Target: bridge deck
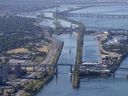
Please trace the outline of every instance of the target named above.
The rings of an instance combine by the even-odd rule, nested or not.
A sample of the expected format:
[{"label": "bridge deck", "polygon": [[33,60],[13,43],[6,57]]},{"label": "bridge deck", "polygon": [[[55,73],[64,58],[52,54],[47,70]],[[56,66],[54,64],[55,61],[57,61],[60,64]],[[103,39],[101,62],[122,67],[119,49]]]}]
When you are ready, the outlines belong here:
[{"label": "bridge deck", "polygon": [[117,19],[128,19],[128,15],[123,15],[109,14],[103,14],[89,13],[57,13],[57,15],[59,15],[67,17],[87,17],[100,18],[104,18]]}]

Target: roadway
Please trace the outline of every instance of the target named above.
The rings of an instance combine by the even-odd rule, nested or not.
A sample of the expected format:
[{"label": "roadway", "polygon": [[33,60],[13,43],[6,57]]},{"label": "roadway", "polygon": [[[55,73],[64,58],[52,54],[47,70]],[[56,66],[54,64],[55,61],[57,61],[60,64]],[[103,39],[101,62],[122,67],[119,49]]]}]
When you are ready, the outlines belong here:
[{"label": "roadway", "polygon": [[92,13],[57,13],[60,15],[68,17],[86,17],[99,18],[104,18],[117,19],[128,19],[128,15],[120,15],[110,14],[106,14]]}]

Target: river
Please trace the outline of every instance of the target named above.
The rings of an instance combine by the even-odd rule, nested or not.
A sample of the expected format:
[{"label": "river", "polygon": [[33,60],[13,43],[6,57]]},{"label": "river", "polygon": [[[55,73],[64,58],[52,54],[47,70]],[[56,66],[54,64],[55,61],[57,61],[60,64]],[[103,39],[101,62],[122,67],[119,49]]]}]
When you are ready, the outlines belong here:
[{"label": "river", "polygon": [[[73,89],[69,74],[69,67],[59,67],[59,73],[57,78],[55,78],[46,86],[36,95],[39,96],[127,96],[127,92],[128,88],[127,83],[128,85],[128,80],[126,79],[126,75],[118,75],[123,72],[117,71],[115,77],[116,78],[109,77],[111,78],[91,78],[93,77],[88,78],[84,78],[80,80],[80,88],[78,89]],[[63,49],[59,60],[58,63],[63,63],[67,64],[70,63],[74,64],[76,52],[76,37],[73,35],[63,35],[56,37],[64,41],[64,47]],[[82,18],[75,18],[73,19],[81,21],[86,25],[87,23],[87,26],[104,27],[109,27],[118,28],[116,27],[122,28],[126,28],[128,20],[118,20],[118,22],[115,18],[114,20],[108,19],[104,19]],[[99,59],[98,54],[96,54],[98,50],[96,49],[98,48],[95,41],[92,42],[92,36],[90,39],[90,36],[86,36],[85,42],[86,48],[84,49],[85,57],[89,57],[88,58],[97,60]],[[122,62],[121,67],[128,67],[127,61],[128,63],[128,57]],[[92,46],[93,44],[94,48],[90,49],[90,44]],[[94,57],[90,57],[90,54],[96,55]],[[118,11],[116,9],[116,15]],[[82,59],[86,61],[86,59],[84,58]],[[119,7],[124,7],[122,6],[116,6]],[[126,73],[125,71],[125,74],[128,74],[128,72]],[[101,9],[102,11],[104,10],[102,9]],[[126,12],[127,8],[125,11]],[[93,51],[94,53],[91,52]],[[113,10],[114,12],[114,9]]]},{"label": "river", "polygon": [[[128,19],[124,19],[114,18],[116,19],[110,18],[100,18],[84,17],[69,17],[72,19],[82,22],[86,25],[87,29],[90,27],[102,28],[103,27],[107,28],[124,29],[128,29]],[[128,5],[126,4],[117,4],[113,5],[95,5],[91,7],[89,7],[82,9],[73,11],[70,13],[83,13],[98,14],[103,14],[110,15],[108,14],[117,15],[128,15]]]},{"label": "river", "polygon": [[[43,88],[40,91],[36,96],[128,96],[127,94],[128,86],[128,79],[126,79],[126,75],[124,76],[119,74],[123,72],[117,71],[116,74],[115,78],[109,77],[111,78],[95,78],[89,77],[91,78],[84,78],[80,80],[80,88],[76,89],[74,89],[72,88],[72,84],[70,78],[70,68],[68,67],[59,67],[59,72],[58,76],[55,76],[53,80]],[[74,64],[75,60],[76,52],[76,39],[75,35],[68,34],[64,34],[64,35],[57,36],[55,37],[63,41],[64,41],[64,47],[62,51],[61,55],[59,59],[58,64],[62,63],[67,64]],[[122,28],[127,29],[128,24],[128,20],[122,19],[112,19],[94,18],[81,18],[77,17],[79,18],[71,18],[82,22],[89,27],[105,27],[118,28]],[[89,12],[94,13],[92,12],[105,13],[110,14],[114,12],[114,14],[128,14],[128,12],[127,5],[119,5],[115,7],[110,6],[94,7],[86,9],[84,9],[81,11],[74,11],[77,12]],[[99,58],[97,52],[98,52],[96,42],[92,41],[94,39],[91,39],[87,36],[89,39],[85,39],[85,44],[87,44],[86,48],[84,49],[85,57],[87,57],[90,59],[94,58],[92,59],[98,60]],[[128,56],[121,64],[121,67],[127,67],[128,69],[128,63],[127,65],[128,60]],[[90,44],[92,47],[92,45],[95,46],[91,49],[89,48]],[[94,57],[90,57],[90,54],[96,55]],[[53,25],[51,24],[46,24],[51,26]],[[82,59],[86,61],[86,59],[84,58]],[[128,72],[125,72],[125,74],[128,74]]]},{"label": "river", "polygon": [[96,36],[90,35],[86,35],[84,39],[84,43],[83,56],[83,60],[82,60],[85,64],[86,62],[89,63],[89,62],[92,63],[90,62],[97,63],[100,61],[100,50],[99,52],[100,49],[98,45],[98,40],[97,42]]},{"label": "river", "polygon": [[[80,88],[78,89],[73,89],[72,86],[71,79],[70,81],[69,67],[59,67],[59,72],[58,77],[55,76],[53,80],[41,90],[40,91],[36,96],[86,96],[84,95],[89,96],[127,96],[127,92],[128,86],[127,87],[128,81],[125,77],[121,77],[117,75],[116,78],[85,78],[80,80]],[[73,64],[75,60],[76,50],[76,39],[75,35],[64,34],[56,37],[64,41],[64,47],[63,49],[59,60],[58,63]],[[126,64],[128,62],[128,58],[126,58],[121,65],[122,66],[128,67]],[[89,41],[88,40],[88,44],[93,42],[91,41],[93,40]],[[85,49],[87,50],[91,49],[89,48],[90,49]],[[87,37],[90,38],[90,36]],[[94,47],[94,44],[93,45]]]}]

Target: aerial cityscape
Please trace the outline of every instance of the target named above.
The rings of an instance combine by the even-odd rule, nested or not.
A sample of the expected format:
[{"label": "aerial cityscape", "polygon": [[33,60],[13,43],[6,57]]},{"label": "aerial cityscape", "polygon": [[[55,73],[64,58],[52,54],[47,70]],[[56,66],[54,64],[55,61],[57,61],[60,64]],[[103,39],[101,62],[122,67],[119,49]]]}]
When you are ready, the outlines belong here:
[{"label": "aerial cityscape", "polygon": [[0,2],[0,96],[127,96],[128,84],[128,0],[4,0]]}]

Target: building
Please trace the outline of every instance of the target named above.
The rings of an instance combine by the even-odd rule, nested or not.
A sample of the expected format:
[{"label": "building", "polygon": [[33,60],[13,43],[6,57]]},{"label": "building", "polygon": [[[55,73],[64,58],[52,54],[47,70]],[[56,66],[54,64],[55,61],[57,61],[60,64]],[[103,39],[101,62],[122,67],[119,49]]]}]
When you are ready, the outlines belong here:
[{"label": "building", "polygon": [[19,65],[15,65],[15,73],[16,77],[19,77],[17,78],[21,77],[22,73],[21,64],[17,64]]},{"label": "building", "polygon": [[4,85],[6,82],[8,78],[8,67],[5,65],[0,65],[0,85]]}]

